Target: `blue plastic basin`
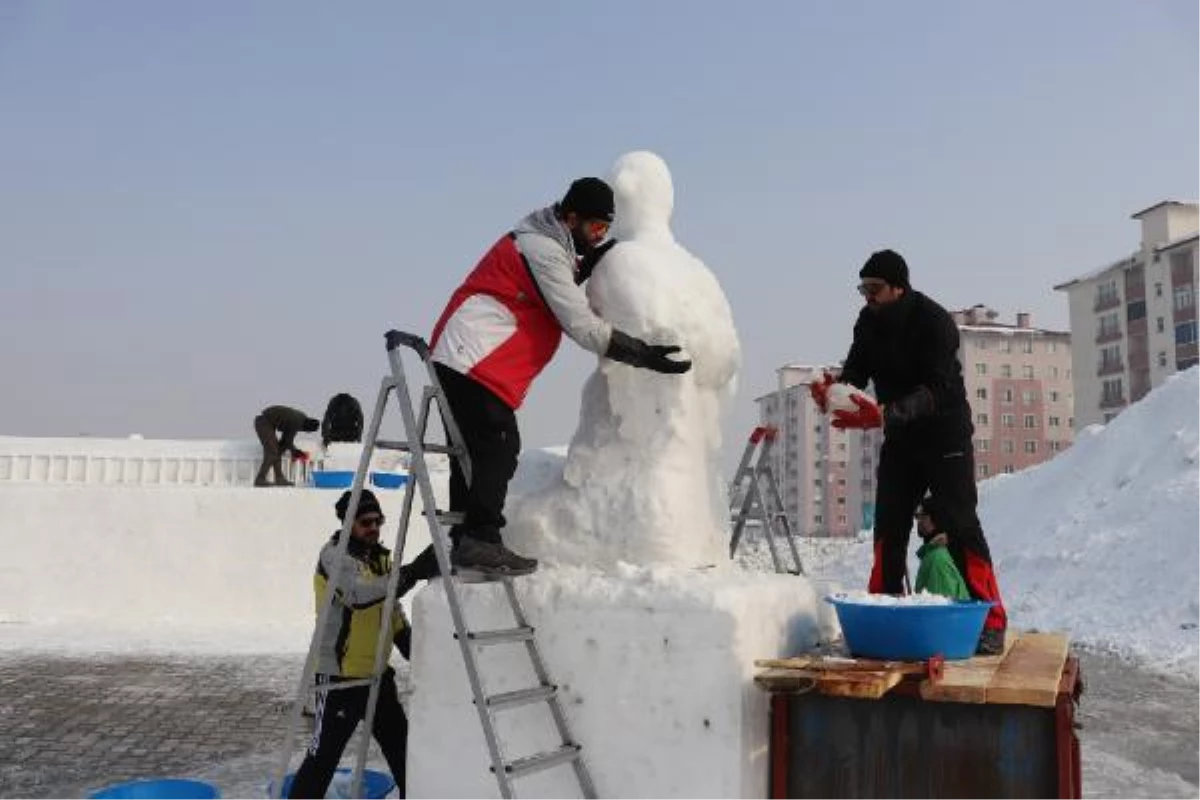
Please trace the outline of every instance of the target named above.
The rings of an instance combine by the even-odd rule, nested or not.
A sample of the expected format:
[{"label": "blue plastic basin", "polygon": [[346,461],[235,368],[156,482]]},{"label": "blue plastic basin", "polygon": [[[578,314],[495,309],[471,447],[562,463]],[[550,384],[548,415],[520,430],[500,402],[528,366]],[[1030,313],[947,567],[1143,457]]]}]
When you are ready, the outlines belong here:
[{"label": "blue plastic basin", "polygon": [[383,472],[371,472],[371,481],[376,487],[384,489],[398,489],[404,486],[408,479],[406,474]]},{"label": "blue plastic basin", "polygon": [[340,489],[349,488],[353,485],[354,471],[313,471],[312,476],[313,486],[317,488]]},{"label": "blue plastic basin", "polygon": [[949,660],[969,659],[974,654],[991,602],[981,601],[956,602],[942,605],[880,605],[858,602],[849,598],[831,596],[825,598],[835,609],[849,650],[855,656],[888,660],[922,660],[938,654]]},{"label": "blue plastic basin", "polygon": [[[362,797],[372,800],[381,800],[387,796],[395,786],[394,781],[391,776],[375,770],[365,769],[363,773]],[[352,776],[352,770],[348,768],[338,768],[326,794],[326,798],[333,798],[347,796],[337,791],[344,787],[348,793],[348,784]],[[284,779],[282,796],[286,797],[290,791],[296,773],[288,773]],[[273,784],[268,787],[268,797],[280,797],[279,793],[275,792]]]},{"label": "blue plastic basin", "polygon": [[196,780],[184,779],[151,779],[126,782],[99,789],[87,795],[88,798],[124,798],[137,800],[157,798],[202,800],[221,797],[219,790],[210,784]]}]

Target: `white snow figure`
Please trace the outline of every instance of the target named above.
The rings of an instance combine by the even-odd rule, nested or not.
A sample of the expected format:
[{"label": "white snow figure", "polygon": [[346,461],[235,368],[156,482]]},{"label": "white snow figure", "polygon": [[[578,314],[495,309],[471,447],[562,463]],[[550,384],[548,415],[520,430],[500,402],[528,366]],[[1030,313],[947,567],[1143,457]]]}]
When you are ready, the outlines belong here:
[{"label": "white snow figure", "polygon": [[506,511],[510,523],[505,536],[512,549],[551,562],[612,570],[619,562],[692,567],[727,564],[728,510],[721,468],[721,422],[734,395],[741,353],[729,305],[720,285],[704,264],[675,241],[669,226],[675,195],[667,165],[655,154],[642,151],[626,154],[615,163],[610,179],[617,205],[612,235],[620,241],[602,260],[588,283],[588,298],[598,313],[617,328],[654,344],[678,344],[684,349],[676,358],[692,360],[692,370],[682,375],[664,375],[602,358],[583,389],[579,426],[570,445],[562,478],[538,493],[513,499]]}]

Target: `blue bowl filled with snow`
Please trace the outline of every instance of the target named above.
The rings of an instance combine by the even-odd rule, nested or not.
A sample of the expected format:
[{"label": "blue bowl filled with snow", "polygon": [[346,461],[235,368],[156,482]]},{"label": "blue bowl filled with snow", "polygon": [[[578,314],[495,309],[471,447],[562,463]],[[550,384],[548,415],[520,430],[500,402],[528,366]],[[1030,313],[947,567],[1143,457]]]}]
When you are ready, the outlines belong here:
[{"label": "blue bowl filled with snow", "polygon": [[372,484],[381,489],[398,489],[404,486],[408,479],[406,474],[383,472],[371,472],[370,476]]},{"label": "blue bowl filled with snow", "polygon": [[[375,770],[364,768],[361,797],[371,800],[380,800],[386,797],[396,786],[391,776]],[[348,768],[338,768],[326,792],[326,798],[351,798],[352,769]],[[290,773],[285,776],[282,796],[288,796],[295,774]],[[268,797],[280,797],[280,793],[275,792],[273,782],[268,788]]]},{"label": "blue bowl filled with snow", "polygon": [[835,608],[848,648],[853,656],[879,659],[908,661],[923,660],[939,654],[949,660],[967,659],[973,657],[991,602],[982,601],[955,601],[932,595],[912,595],[901,598],[884,595],[851,595],[839,594],[824,598]]},{"label": "blue bowl filled with snow", "polygon": [[312,472],[312,483],[315,488],[334,489],[340,489],[349,488],[352,486],[355,473],[352,471],[335,471],[321,470]]},{"label": "blue bowl filled with snow", "polygon": [[204,782],[187,779],[153,779],[132,781],[113,785],[88,794],[87,798],[126,798],[136,800],[156,798],[204,800],[210,798],[221,798],[220,793],[216,787]]}]

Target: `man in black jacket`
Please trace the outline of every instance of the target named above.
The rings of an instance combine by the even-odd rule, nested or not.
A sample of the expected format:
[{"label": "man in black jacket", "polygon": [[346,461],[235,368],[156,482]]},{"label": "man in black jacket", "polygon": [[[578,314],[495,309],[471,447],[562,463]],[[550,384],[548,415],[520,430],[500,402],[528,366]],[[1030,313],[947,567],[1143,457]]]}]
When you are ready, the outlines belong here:
[{"label": "man in black jacket", "polygon": [[[309,418],[304,412],[286,406],[274,405],[264,409],[254,420],[254,428],[263,448],[263,460],[254,482],[254,486],[261,487],[271,485],[267,481],[269,472],[274,470],[276,486],[289,486],[294,485],[283,476],[281,461],[283,454],[290,451],[297,458],[306,459],[308,454],[295,446],[294,439],[299,431],[314,432],[321,426],[317,420]],[[276,431],[280,433],[276,440]]]},{"label": "man in black jacket", "polygon": [[[874,533],[875,557],[868,588],[873,593],[902,594],[908,545],[914,512],[927,490],[936,498],[940,512],[938,525],[949,534],[949,549],[974,598],[993,602],[977,649],[981,655],[1003,652],[1006,618],[983,531],[977,516],[971,416],[958,358],[959,333],[953,318],[943,307],[910,286],[908,268],[903,258],[891,249],[873,253],[862,269],[859,290],[867,303],[855,324],[852,344],[839,380],[863,390],[872,380],[880,406],[856,397],[857,411],[833,411],[834,427],[863,429],[884,426],[884,438],[878,467]],[[813,398],[824,412],[831,377],[811,385]]]}]

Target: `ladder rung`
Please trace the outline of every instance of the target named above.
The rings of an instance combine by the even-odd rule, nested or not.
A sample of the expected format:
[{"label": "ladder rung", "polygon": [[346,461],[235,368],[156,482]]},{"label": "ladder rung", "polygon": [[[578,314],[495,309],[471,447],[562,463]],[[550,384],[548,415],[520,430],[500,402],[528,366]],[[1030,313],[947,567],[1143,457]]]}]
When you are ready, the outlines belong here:
[{"label": "ladder rung", "polygon": [[334,691],[371,685],[373,681],[371,678],[365,678],[324,684],[315,687],[316,691]]},{"label": "ladder rung", "polygon": [[505,772],[514,777],[518,777],[538,772],[579,758],[581,753],[581,746],[577,744],[566,744],[555,750],[541,753],[515,760],[505,765]]},{"label": "ladder rung", "polygon": [[[406,441],[387,440],[377,439],[375,446],[380,449],[408,452],[412,449],[410,443]],[[458,449],[448,445],[431,443],[427,443],[422,446],[425,453],[445,454],[452,454],[456,455],[459,453]]]},{"label": "ladder rung", "polygon": [[436,513],[437,520],[444,525],[457,525],[462,524],[465,520],[466,515],[462,512],[448,512],[439,510]]},{"label": "ladder rung", "polygon": [[460,583],[467,584],[498,582],[507,580],[511,580],[513,576],[481,572],[469,569],[463,569],[453,568],[452,574]]},{"label": "ladder rung", "polygon": [[490,631],[468,632],[467,637],[470,642],[481,645],[491,645],[505,643],[529,641],[534,638],[535,629],[531,626],[522,626],[509,629],[501,629]]},{"label": "ladder rung", "polygon": [[557,693],[557,685],[545,685],[537,687],[492,695],[485,698],[486,705],[493,709],[504,709],[518,707],[534,703],[547,701]]}]

